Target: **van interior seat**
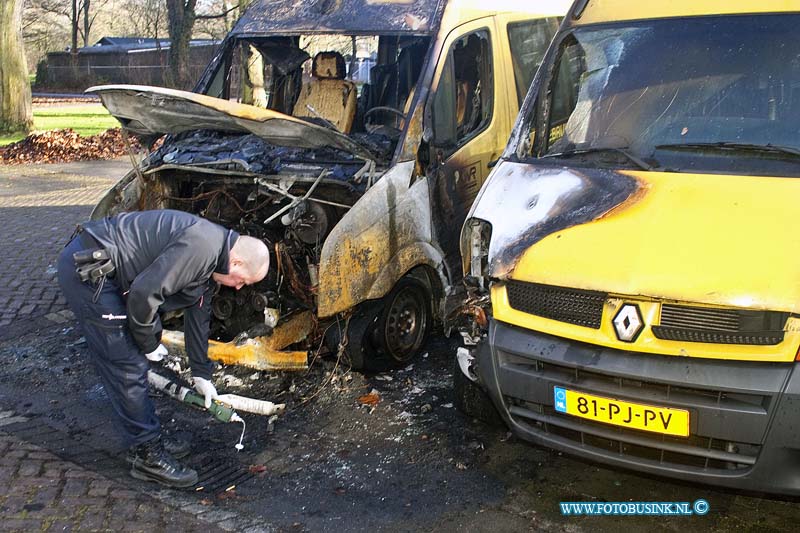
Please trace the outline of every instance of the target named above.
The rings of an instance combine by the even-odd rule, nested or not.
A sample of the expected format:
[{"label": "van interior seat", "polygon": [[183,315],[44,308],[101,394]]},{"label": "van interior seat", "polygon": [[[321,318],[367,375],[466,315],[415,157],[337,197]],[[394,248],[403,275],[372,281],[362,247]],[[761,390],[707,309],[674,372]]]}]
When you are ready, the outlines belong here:
[{"label": "van interior seat", "polygon": [[294,106],[293,116],[311,119],[317,119],[321,118],[333,124],[340,132],[349,133],[352,127],[355,116],[357,103],[357,90],[354,83],[344,79],[346,74],[344,57],[339,53],[332,51],[318,53],[314,58],[312,65],[312,80],[301,88],[300,94]]}]

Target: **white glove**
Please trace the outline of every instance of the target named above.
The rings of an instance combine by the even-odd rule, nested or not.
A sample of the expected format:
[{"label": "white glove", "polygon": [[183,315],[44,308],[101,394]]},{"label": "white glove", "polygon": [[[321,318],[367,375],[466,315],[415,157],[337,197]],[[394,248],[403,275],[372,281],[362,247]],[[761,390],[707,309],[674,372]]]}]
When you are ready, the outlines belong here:
[{"label": "white glove", "polygon": [[168,355],[168,351],[163,344],[159,344],[159,346],[153,351],[144,355],[150,361],[154,362],[158,362],[163,361],[164,357]]},{"label": "white glove", "polygon": [[218,394],[216,389],[212,382],[206,379],[198,377],[193,377],[193,384],[197,392],[204,396],[205,400],[205,408],[210,408],[213,399],[218,399]]}]

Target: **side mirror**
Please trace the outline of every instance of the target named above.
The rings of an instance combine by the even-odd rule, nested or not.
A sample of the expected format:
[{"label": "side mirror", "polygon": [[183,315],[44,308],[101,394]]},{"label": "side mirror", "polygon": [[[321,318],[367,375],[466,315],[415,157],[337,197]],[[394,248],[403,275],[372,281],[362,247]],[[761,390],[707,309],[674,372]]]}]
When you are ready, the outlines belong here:
[{"label": "side mirror", "polygon": [[448,58],[441,75],[438,86],[432,100],[431,113],[432,144],[437,147],[451,147],[456,145],[457,138],[456,123],[456,93],[454,68],[451,54]]}]

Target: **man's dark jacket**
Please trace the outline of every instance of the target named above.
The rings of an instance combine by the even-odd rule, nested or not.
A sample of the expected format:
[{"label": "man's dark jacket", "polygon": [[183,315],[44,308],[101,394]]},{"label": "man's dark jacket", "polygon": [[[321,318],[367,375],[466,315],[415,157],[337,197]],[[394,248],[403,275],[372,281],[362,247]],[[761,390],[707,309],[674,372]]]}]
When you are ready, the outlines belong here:
[{"label": "man's dark jacket", "polygon": [[188,213],[172,210],[156,210],[121,214],[84,224],[83,228],[108,251],[116,268],[115,279],[126,298],[129,328],[136,343],[146,353],[154,351],[160,343],[161,325],[158,313],[184,308],[184,323],[186,347],[194,377],[210,378],[213,366],[207,357],[211,299],[215,285],[210,276],[215,272],[227,275],[229,264],[229,251],[238,238],[238,233]]}]

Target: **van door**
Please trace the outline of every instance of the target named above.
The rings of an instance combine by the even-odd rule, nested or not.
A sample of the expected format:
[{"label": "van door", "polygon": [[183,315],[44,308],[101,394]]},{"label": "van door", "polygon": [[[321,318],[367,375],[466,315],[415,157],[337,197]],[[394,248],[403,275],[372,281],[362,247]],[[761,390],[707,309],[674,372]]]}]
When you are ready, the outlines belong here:
[{"label": "van door", "polygon": [[459,232],[466,215],[490,169],[489,164],[500,156],[508,139],[513,118],[509,101],[512,97],[516,108],[516,95],[513,89],[515,81],[507,79],[496,39],[498,32],[493,17],[487,17],[467,23],[453,30],[446,39],[434,79],[435,92],[432,97],[429,116],[433,133],[433,180],[429,179],[434,236],[442,250],[450,279],[454,281],[460,278]]}]

